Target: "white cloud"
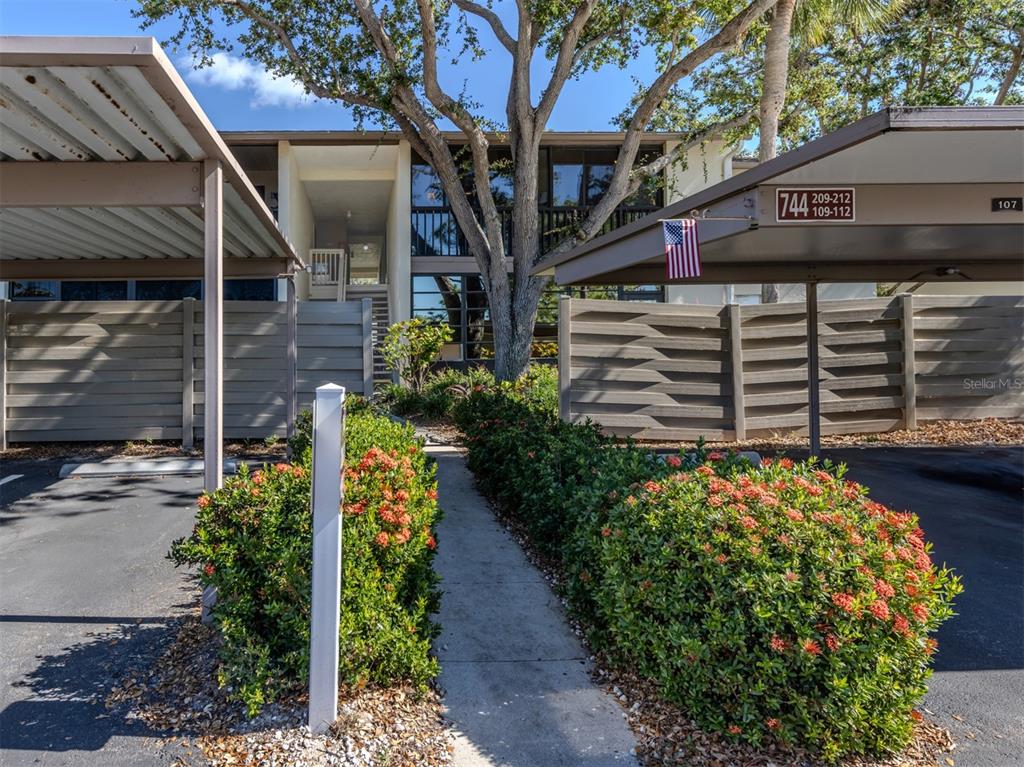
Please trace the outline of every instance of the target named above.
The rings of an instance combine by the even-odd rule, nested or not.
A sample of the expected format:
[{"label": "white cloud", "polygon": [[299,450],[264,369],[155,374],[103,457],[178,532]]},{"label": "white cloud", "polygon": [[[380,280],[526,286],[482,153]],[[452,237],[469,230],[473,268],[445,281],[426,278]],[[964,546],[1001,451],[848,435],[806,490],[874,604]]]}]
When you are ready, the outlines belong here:
[{"label": "white cloud", "polygon": [[269,107],[279,107],[294,108],[314,104],[314,99],[305,93],[301,84],[294,79],[275,77],[260,66],[249,61],[226,53],[215,53],[212,57],[213,65],[200,69],[193,69],[193,61],[187,60],[182,62],[183,67],[189,68],[187,78],[198,85],[219,87],[228,90],[248,91],[250,95],[250,106],[254,108]]}]

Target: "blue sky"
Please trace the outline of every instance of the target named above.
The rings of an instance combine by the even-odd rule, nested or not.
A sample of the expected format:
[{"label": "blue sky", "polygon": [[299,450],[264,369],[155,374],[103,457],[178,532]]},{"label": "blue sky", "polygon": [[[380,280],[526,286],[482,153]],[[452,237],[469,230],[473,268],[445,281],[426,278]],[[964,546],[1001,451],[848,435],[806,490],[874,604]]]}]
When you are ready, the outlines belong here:
[{"label": "blue sky", "polygon": [[[291,83],[271,80],[259,67],[238,56],[219,59],[214,69],[193,73],[184,52],[167,51],[217,128],[224,130],[254,130],[259,129],[316,130],[353,128],[353,121],[343,108],[334,104],[312,103],[299,97],[299,91]],[[136,7],[133,0],[0,0],[0,33],[34,35],[137,35],[142,33],[130,12]],[[632,90],[631,74],[649,80],[654,67],[649,56],[640,58],[627,72],[610,66],[567,84],[548,127],[555,130],[603,130],[612,128],[611,119],[623,108]],[[490,60],[456,68],[448,64],[442,72],[444,83],[452,92],[460,92],[465,82],[467,91],[482,104],[488,116],[500,118],[503,113],[507,79],[507,55],[495,53]],[[175,28],[166,22],[145,32],[161,40],[168,38]],[[534,80],[541,83],[547,74],[543,66],[537,66]],[[489,30],[481,35],[489,40]]]}]

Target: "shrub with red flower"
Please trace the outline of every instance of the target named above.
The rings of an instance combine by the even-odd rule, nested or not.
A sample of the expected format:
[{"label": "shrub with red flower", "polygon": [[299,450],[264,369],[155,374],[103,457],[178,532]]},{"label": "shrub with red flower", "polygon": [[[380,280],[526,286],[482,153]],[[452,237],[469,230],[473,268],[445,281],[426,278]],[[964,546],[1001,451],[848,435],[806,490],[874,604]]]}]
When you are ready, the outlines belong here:
[{"label": "shrub with red flower", "polygon": [[[310,580],[312,543],[308,433],[300,433],[296,464],[279,463],[251,471],[245,466],[218,491],[200,496],[196,523],[191,536],[174,542],[169,556],[178,564],[199,565],[201,583],[217,587],[218,597],[211,614],[222,635],[220,677],[252,713],[283,692],[300,689],[308,673]],[[368,413],[350,413],[346,420],[346,467],[343,473],[343,597],[341,607],[341,674],[344,681],[387,684],[404,679],[424,686],[438,668],[428,649],[436,630],[429,617],[437,605],[436,577],[430,565],[437,545],[432,531],[438,517],[434,472],[410,428]],[[303,414],[299,428],[308,429],[309,417]]]},{"label": "shrub with red flower", "polygon": [[491,392],[469,396],[455,411],[469,442],[469,464],[481,487],[505,513],[521,522],[536,546],[561,564],[568,603],[593,645],[610,659],[656,682],[663,695],[682,706],[700,725],[752,743],[779,738],[806,746],[830,761],[846,753],[897,752],[910,738],[913,708],[924,693],[933,646],[928,637],[948,617],[959,583],[947,569],[935,567],[915,518],[868,499],[866,489],[846,479],[843,468],[782,458],[755,469],[729,453],[712,456],[701,446],[671,462],[641,448],[612,442],[589,424],[566,424],[513,398]]},{"label": "shrub with red flower", "polygon": [[[612,658],[655,680],[666,695],[707,728],[742,720],[742,732],[725,731],[752,743],[779,736],[818,749],[828,760],[847,753],[889,753],[906,745],[912,732],[911,712],[925,692],[929,669],[926,639],[951,613],[951,600],[961,586],[948,570],[934,567],[914,517],[865,503],[864,489],[844,481],[843,470],[809,464],[785,465],[782,460],[758,469],[693,473],[687,481],[660,477],[656,493],[642,487],[634,507],[612,502],[599,527],[584,527],[578,534],[601,539],[596,558],[588,561],[589,582],[574,584],[573,593],[585,592],[597,615],[589,622],[591,639]],[[719,502],[731,489],[744,493],[742,504]],[[623,537],[599,537],[603,527],[628,531]],[[677,661],[687,653],[697,653],[701,662],[692,664]],[[886,536],[875,535],[876,525],[883,525]],[[905,593],[909,581],[916,597]],[[655,588],[639,588],[648,579]]]}]

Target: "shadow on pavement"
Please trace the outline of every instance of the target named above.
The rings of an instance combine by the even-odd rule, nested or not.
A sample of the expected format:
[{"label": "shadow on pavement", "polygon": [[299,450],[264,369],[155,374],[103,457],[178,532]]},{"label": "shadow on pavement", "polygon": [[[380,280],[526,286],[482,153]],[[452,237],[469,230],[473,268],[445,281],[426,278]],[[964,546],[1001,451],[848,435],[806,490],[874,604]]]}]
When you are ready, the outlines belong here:
[{"label": "shadow on pavement", "polygon": [[[160,735],[139,721],[129,718],[126,707],[106,708],[105,698],[132,670],[148,668],[174,637],[178,623],[177,619],[130,618],[131,623],[88,635],[88,639],[55,654],[38,657],[39,665],[21,680],[14,683],[14,688],[28,688],[29,697],[10,703],[0,714],[0,740],[5,751],[15,750],[59,752],[72,751],[98,751],[114,736],[151,737]],[[4,620],[36,620],[50,622],[57,620],[54,616],[4,616]],[[71,616],[63,616],[68,623],[89,623],[99,619]]]}]

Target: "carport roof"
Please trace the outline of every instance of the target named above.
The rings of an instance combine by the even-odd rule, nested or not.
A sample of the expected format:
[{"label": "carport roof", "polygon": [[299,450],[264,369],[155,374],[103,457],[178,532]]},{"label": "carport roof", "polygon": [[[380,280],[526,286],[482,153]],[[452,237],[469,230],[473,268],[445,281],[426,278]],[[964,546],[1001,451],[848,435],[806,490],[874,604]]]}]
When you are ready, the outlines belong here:
[{"label": "carport roof", "polygon": [[151,37],[32,37],[4,36],[0,38],[0,254],[5,279],[81,276],[198,276],[204,272],[203,162],[219,161],[224,175],[224,250],[226,274],[271,276],[286,270],[289,260],[301,263],[264,202],[157,42]]},{"label": "carport roof", "polygon": [[[1019,280],[1024,278],[1024,210],[993,210],[993,198],[1019,198],[1024,190],[1024,106],[951,108],[903,107],[886,109],[575,248],[540,261],[532,273],[553,274],[558,284],[795,282],[974,280]],[[842,187],[855,192],[855,221],[794,222],[777,220],[776,191],[792,187],[803,189]],[[704,273],[698,279],[674,281],[666,279],[662,220],[697,215]]]}]

